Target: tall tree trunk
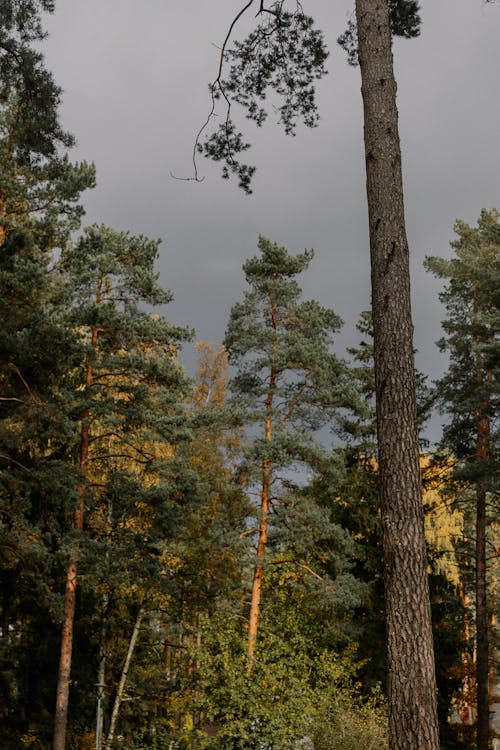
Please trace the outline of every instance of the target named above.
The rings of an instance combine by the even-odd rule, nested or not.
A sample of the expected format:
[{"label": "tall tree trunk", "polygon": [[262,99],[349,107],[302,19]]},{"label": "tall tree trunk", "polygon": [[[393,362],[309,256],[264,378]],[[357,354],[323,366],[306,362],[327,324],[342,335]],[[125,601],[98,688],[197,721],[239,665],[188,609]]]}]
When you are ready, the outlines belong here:
[{"label": "tall tree trunk", "polygon": [[389,743],[391,750],[438,750],[439,742],[433,645],[420,474],[410,297],[409,256],[405,225],[398,118],[387,0],[356,0],[359,60],[361,69],[371,258],[379,474],[383,536],[388,653]]},{"label": "tall tree trunk", "polygon": [[5,209],[6,195],[4,190],[0,187],[0,246],[4,244],[6,234],[5,227]]},{"label": "tall tree trunk", "polygon": [[254,570],[248,628],[247,659],[247,665],[250,672],[253,667],[260,612],[260,607],[262,588],[264,573],[264,565],[267,542],[268,528],[269,498],[270,477],[269,460],[264,460],[262,469],[263,473],[263,478],[260,501],[260,514],[258,543],[256,557],[256,564]]},{"label": "tall tree trunk", "polygon": [[[102,596],[101,621],[101,628],[99,650],[99,659],[97,679],[97,698],[96,721],[96,750],[102,750],[103,744],[103,735],[104,721],[103,710],[105,701],[107,646],[108,614],[109,602],[110,599],[108,591],[104,591]],[[112,512],[113,508],[112,501],[108,499],[107,514],[107,530],[108,538],[111,534],[112,524]],[[105,555],[105,569],[109,570],[109,547],[107,547]],[[112,454],[112,440],[110,436],[108,445],[109,453]]]},{"label": "tall tree trunk", "polygon": [[[71,554],[66,573],[66,583],[61,644],[54,725],[53,750],[66,750],[66,740],[73,639],[73,630],[75,614],[78,561],[78,548],[74,549]],[[85,410],[82,417],[79,466],[83,480],[79,486],[73,521],[73,528],[80,536],[83,530],[83,526],[86,489],[85,479],[88,473],[90,428],[89,421],[89,411]],[[92,364],[87,364],[85,381],[87,389],[92,383],[93,377]],[[93,348],[97,348],[98,334],[98,329],[92,328],[91,341]]]},{"label": "tall tree trunk", "polygon": [[[254,663],[256,642],[260,615],[260,607],[268,531],[268,519],[270,504],[271,470],[271,462],[267,457],[262,460],[262,481],[260,497],[260,512],[258,542],[256,556],[256,562],[253,579],[248,627],[247,658],[247,670],[251,671]],[[272,365],[270,373],[269,384],[266,400],[266,409],[264,425],[265,439],[269,444],[272,440],[272,414],[274,393],[276,386],[276,371]],[[271,323],[274,330],[274,350],[277,349],[277,324],[275,303],[270,295]]]},{"label": "tall tree trunk", "polygon": [[117,721],[120,708],[123,698],[124,690],[137,640],[142,622],[145,612],[145,604],[143,603],[139,608],[134,625],[120,679],[116,694],[111,717],[110,724],[105,746],[105,750],[111,750],[113,744]]},{"label": "tall tree trunk", "polygon": [[[68,713],[73,637],[73,630],[76,602],[76,594],[78,555],[76,551],[71,554],[66,573],[66,585],[64,603],[63,623],[61,639],[61,645],[54,726],[53,750],[65,750],[66,746],[67,719]],[[85,485],[81,485],[78,492],[77,507],[75,511],[73,529],[82,533],[85,496]],[[88,426],[86,425],[82,428],[81,447],[81,458],[80,465],[88,456]]]},{"label": "tall tree trunk", "polygon": [[[489,638],[487,600],[487,594],[486,531],[487,527],[486,506],[486,492],[480,478],[476,494],[476,678],[477,700],[477,750],[488,750],[489,744]],[[490,425],[488,416],[483,415],[478,418],[477,429],[477,458],[480,463],[486,462],[489,456]],[[485,409],[489,408],[487,403]]]},{"label": "tall tree trunk", "polygon": [[102,614],[99,653],[99,662],[97,680],[97,699],[96,722],[96,750],[101,750],[102,746],[103,726],[103,706],[106,684],[105,685],[106,671],[107,645],[107,618],[109,602],[109,594],[105,592],[102,598]]}]

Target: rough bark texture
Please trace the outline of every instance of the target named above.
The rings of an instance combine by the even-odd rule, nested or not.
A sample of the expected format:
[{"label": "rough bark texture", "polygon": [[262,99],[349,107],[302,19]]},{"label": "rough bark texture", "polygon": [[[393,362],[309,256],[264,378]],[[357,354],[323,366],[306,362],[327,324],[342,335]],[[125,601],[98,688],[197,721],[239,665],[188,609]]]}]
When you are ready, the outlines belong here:
[{"label": "rough bark texture", "polygon": [[389,736],[391,750],[438,750],[439,743],[432,631],[422,504],[416,407],[410,293],[408,246],[405,227],[398,119],[387,0],[356,0],[356,8],[365,128],[365,147],[372,275],[372,300],[377,411],[378,449],[385,570],[386,612],[388,648]]}]

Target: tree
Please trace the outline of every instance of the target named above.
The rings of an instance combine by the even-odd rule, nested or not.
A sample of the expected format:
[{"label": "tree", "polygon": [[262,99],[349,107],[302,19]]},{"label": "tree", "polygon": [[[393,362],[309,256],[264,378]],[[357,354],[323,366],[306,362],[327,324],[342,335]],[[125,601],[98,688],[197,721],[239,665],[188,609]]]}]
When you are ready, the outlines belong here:
[{"label": "tree", "polygon": [[[392,52],[392,32],[414,37],[419,31],[418,5],[412,0],[356,0],[357,57],[360,65],[365,126],[365,145],[370,236],[379,475],[384,549],[389,679],[390,749],[408,747],[435,750],[439,746],[433,648],[421,488],[412,335],[408,246],[405,227],[401,161]],[[247,115],[261,125],[266,116],[261,104],[268,88],[274,89],[284,102],[278,110],[286,132],[292,132],[298,116],[310,125],[316,124],[313,80],[323,74],[326,55],[322,38],[298,2],[292,12],[285,10],[284,0],[266,5],[261,0],[256,16],[264,19],[242,44],[237,43],[231,53],[226,50],[235,22],[254,3],[250,0],[234,20],[222,46],[219,74],[211,88],[213,104],[222,97],[227,103],[227,117],[217,133],[198,147],[209,157],[225,162],[223,177],[236,172],[243,188],[248,191],[253,168],[239,163],[238,154],[249,148],[231,120],[231,101],[244,105]],[[232,61],[227,82],[222,75],[225,60]]]},{"label": "tree", "polygon": [[86,163],[70,164],[66,152],[74,143],[74,137],[63,130],[59,122],[58,109],[62,92],[44,66],[42,53],[35,46],[45,38],[40,16],[42,12],[53,12],[54,0],[1,0],[0,7],[0,246],[8,232],[16,228],[37,225],[39,234],[45,234],[45,246],[55,247],[57,233],[64,227],[76,228],[84,211],[78,202],[81,191],[95,184],[95,167]]},{"label": "tree", "polygon": [[[252,258],[243,265],[249,288],[243,302],[232,307],[225,340],[230,362],[237,368],[231,384],[234,400],[242,411],[244,421],[254,433],[240,471],[248,475],[250,486],[257,495],[256,527],[257,545],[248,622],[247,658],[249,671],[254,667],[261,603],[261,598],[272,517],[281,519],[281,528],[294,527],[293,516],[302,513],[302,522],[308,526],[312,538],[324,536],[325,530],[312,507],[304,507],[300,499],[299,486],[292,476],[301,466],[310,471],[326,457],[313,434],[341,411],[359,407],[358,394],[349,382],[347,366],[331,352],[332,336],[341,323],[333,311],[322,307],[315,301],[300,302],[301,291],[294,277],[306,269],[313,255],[311,250],[292,257],[285,249],[261,237],[259,241],[260,257]],[[289,561],[284,553],[282,561],[309,568],[303,557],[306,545],[303,537],[300,552]],[[303,527],[302,537],[308,536]],[[286,541],[281,546],[286,551]]]},{"label": "tree", "polygon": [[[378,682],[385,684],[386,664],[382,647],[384,636],[384,605],[382,539],[376,446],[375,390],[373,366],[373,332],[370,313],[364,312],[357,327],[363,337],[358,347],[348,349],[354,360],[351,372],[358,382],[368,408],[362,418],[345,418],[342,423],[342,436],[345,441],[346,471],[340,478],[323,474],[312,484],[310,491],[319,503],[330,508],[334,520],[347,530],[356,541],[353,559],[353,573],[368,586],[368,594],[355,614],[359,645],[358,655],[364,661],[359,675],[365,690]],[[428,453],[422,452],[420,458],[424,489],[425,529],[429,552],[430,588],[434,634],[439,645],[435,652],[438,687],[438,711],[442,747],[457,747],[457,740],[449,719],[454,694],[460,685],[452,676],[452,670],[457,674],[465,651],[463,629],[462,609],[456,596],[457,572],[454,543],[462,535],[461,512],[448,510],[443,477],[450,468],[447,464],[431,462]],[[416,371],[419,425],[428,417],[432,394],[422,374]]]},{"label": "tree", "polygon": [[74,247],[70,246],[63,251],[60,266],[73,290],[72,304],[68,316],[68,326],[80,334],[82,342],[82,365],[67,375],[74,392],[74,414],[80,425],[75,451],[80,474],[73,521],[75,539],[70,549],[66,575],[66,587],[54,731],[54,750],[65,749],[76,596],[77,572],[84,527],[84,512],[91,499],[92,483],[91,460],[124,459],[141,464],[152,463],[154,456],[132,437],[137,430],[155,431],[175,443],[175,418],[167,406],[181,403],[184,379],[174,359],[179,343],[188,336],[188,332],[142,310],[140,305],[155,305],[167,303],[172,297],[158,286],[154,263],[158,250],[158,242],[96,226],[87,229]]},{"label": "tree", "polygon": [[[71,462],[67,461],[67,440],[71,441],[74,428],[61,384],[69,368],[78,366],[80,351],[73,333],[67,329],[65,317],[68,301],[65,286],[59,275],[53,272],[50,256],[41,238],[32,232],[18,230],[7,233],[0,255],[0,312],[3,324],[0,334],[0,533],[2,635],[0,643],[4,677],[2,681],[2,733],[7,747],[12,732],[13,748],[18,746],[18,732],[35,722],[42,736],[51,729],[46,725],[54,696],[49,697],[51,682],[36,679],[38,674],[50,674],[54,671],[53,654],[56,643],[51,625],[59,606],[56,553],[65,532],[66,513],[76,488],[77,477]],[[33,663],[39,664],[39,670],[33,670]]]},{"label": "tree", "polygon": [[40,14],[53,11],[53,0],[1,0],[0,5],[0,225],[2,308],[2,325],[0,369],[1,395],[2,557],[5,562],[2,578],[3,649],[7,664],[17,663],[18,669],[7,670],[4,720],[12,729],[32,717],[43,726],[48,712],[45,689],[29,676],[29,658],[40,658],[51,672],[53,642],[48,631],[44,653],[37,636],[37,628],[45,630],[58,606],[54,583],[54,553],[62,534],[66,505],[75,490],[75,475],[71,462],[67,463],[66,443],[73,431],[61,383],[67,370],[78,364],[79,347],[73,331],[68,330],[63,312],[68,304],[67,289],[55,271],[53,252],[65,244],[70,230],[78,227],[83,210],[79,203],[80,191],[95,184],[94,167],[88,164],[72,165],[66,153],[75,141],[59,124],[58,106],[61,94],[36,47],[44,37]]},{"label": "tree", "polygon": [[437,257],[427,257],[426,268],[448,282],[440,297],[447,310],[447,316],[443,324],[445,335],[438,343],[440,350],[449,352],[450,364],[447,372],[437,385],[437,396],[449,420],[444,430],[443,444],[453,451],[458,462],[453,478],[475,490],[475,589],[477,716],[477,746],[479,750],[487,750],[489,731],[489,665],[487,579],[487,534],[489,517],[498,515],[498,489],[499,475],[498,386],[500,351],[498,336],[500,329],[500,300],[498,294],[500,283],[500,227],[498,210],[482,210],[477,227],[471,227],[461,220],[456,222],[455,231],[459,238],[451,243],[456,255],[450,260]]}]

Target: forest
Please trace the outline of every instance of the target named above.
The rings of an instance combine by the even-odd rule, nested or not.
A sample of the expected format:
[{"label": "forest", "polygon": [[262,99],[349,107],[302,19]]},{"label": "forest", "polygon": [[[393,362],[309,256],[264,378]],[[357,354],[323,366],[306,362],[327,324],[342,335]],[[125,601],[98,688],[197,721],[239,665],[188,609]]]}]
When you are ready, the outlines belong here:
[{"label": "forest", "polygon": [[[0,0],[0,739],[1,750],[370,750],[486,750],[500,746],[500,632],[497,619],[500,597],[500,396],[500,211],[484,208],[473,225],[459,219],[450,230],[450,254],[428,255],[424,268],[441,283],[442,336],[436,345],[447,357],[447,371],[434,383],[414,366],[406,262],[397,111],[384,96],[394,97],[391,37],[418,35],[418,5],[412,0],[356,0],[357,14],[340,41],[351,63],[359,60],[363,84],[367,181],[372,261],[372,310],[359,310],[357,345],[344,349],[337,342],[343,323],[337,312],[302,292],[315,251],[285,247],[262,234],[242,269],[243,289],[216,344],[198,339],[196,332],[167,318],[173,294],[159,282],[160,240],[86,221],[81,196],[96,185],[95,165],[70,158],[76,138],[60,124],[61,89],[43,58],[44,16],[55,11],[53,0]],[[279,115],[285,131],[315,124],[314,81],[323,75],[326,55],[321,35],[299,3],[255,3],[256,27],[243,43],[226,36],[210,102],[227,102],[227,115],[215,132],[199,132],[194,159],[203,157],[222,162],[223,177],[236,178],[244,192],[251,192],[254,167],[239,161],[248,146],[230,118],[238,105],[260,126],[268,88],[284,99]],[[440,444],[430,447],[424,425],[439,412],[443,425]],[[182,350],[191,341],[197,352],[196,372],[182,365]],[[383,78],[373,68],[386,43]],[[369,99],[376,80],[385,91]]]}]

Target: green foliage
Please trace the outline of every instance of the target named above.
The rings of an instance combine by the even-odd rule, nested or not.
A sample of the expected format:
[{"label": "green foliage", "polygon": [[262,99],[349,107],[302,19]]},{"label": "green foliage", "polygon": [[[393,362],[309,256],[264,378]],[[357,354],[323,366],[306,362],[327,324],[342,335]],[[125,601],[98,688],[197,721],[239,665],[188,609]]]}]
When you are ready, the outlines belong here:
[{"label": "green foliage", "polygon": [[[419,13],[420,8],[417,0],[387,0],[389,8],[389,15],[391,32],[393,36],[397,36],[405,38],[414,38],[420,35],[420,31],[421,19]],[[350,19],[346,30],[338,38],[337,42],[343,48],[346,53],[349,65],[358,66],[358,44],[356,23],[354,19]]]},{"label": "green foliage", "polygon": [[[456,462],[448,481],[452,502],[463,510],[465,537],[458,550],[462,563],[459,571],[464,592],[476,591],[475,601],[476,695],[478,744],[488,733],[488,664],[491,652],[488,640],[488,606],[490,578],[496,578],[495,557],[489,550],[497,547],[498,490],[500,477],[499,466],[499,362],[500,298],[498,292],[500,281],[500,216],[497,210],[482,210],[476,227],[471,227],[462,221],[456,221],[455,228],[458,239],[451,243],[456,254],[449,260],[437,257],[426,258],[426,267],[436,275],[448,281],[439,299],[445,304],[447,314],[442,326],[445,334],[438,344],[440,349],[449,353],[449,371],[436,383],[436,396],[448,419],[443,431],[442,447],[453,452]],[[471,582],[470,557],[475,557],[475,580]],[[475,539],[475,550],[471,548],[470,539]]]},{"label": "green foliage", "polygon": [[[267,8],[262,1],[256,15],[260,20],[243,42],[235,41],[232,48],[227,48],[233,27],[251,3],[240,12],[233,21],[223,46],[219,74],[210,87],[212,110],[196,141],[196,149],[206,157],[222,163],[222,177],[227,180],[232,175],[237,177],[239,186],[248,194],[252,193],[251,184],[256,168],[241,161],[241,155],[251,147],[234,121],[231,107],[235,104],[242,107],[246,117],[260,127],[267,120],[268,112],[263,102],[268,98],[275,98],[278,102],[272,109],[278,113],[278,120],[287,135],[295,135],[298,121],[309,127],[315,127],[319,120],[316,98],[315,83],[327,73],[325,64],[328,54],[322,32],[314,27],[314,19],[305,13],[300,3],[292,3],[293,9],[288,11],[286,0],[274,0]],[[392,35],[408,38],[417,37],[421,31],[418,0],[388,0]],[[349,64],[357,66],[357,31],[355,21],[350,19],[347,30],[337,40],[347,52]],[[199,138],[215,114],[216,103],[224,104],[226,114],[218,129],[201,142]],[[227,73],[223,70],[225,64],[229,66]]]},{"label": "green foliage", "polygon": [[[447,280],[447,286],[439,296],[447,311],[447,316],[442,324],[445,335],[438,343],[440,350],[449,352],[450,364],[447,372],[438,383],[437,394],[443,409],[449,417],[443,433],[443,444],[452,449],[457,457],[465,461],[461,466],[461,474],[473,481],[482,475],[486,489],[498,489],[499,409],[498,391],[500,354],[498,333],[500,329],[500,227],[498,210],[482,210],[477,227],[471,227],[461,220],[454,224],[458,239],[451,243],[456,256],[449,260],[437,257],[427,257],[426,268],[437,276]],[[477,460],[478,421],[482,416],[489,420],[489,456],[485,463]]]},{"label": "green foliage", "polygon": [[360,748],[373,749],[379,748],[382,750],[388,747],[388,729],[387,708],[384,698],[378,691],[374,691],[369,697],[361,697],[352,693],[341,692],[330,697],[323,709],[323,714],[319,718],[313,734],[314,750],[356,750]]},{"label": "green foliage", "polygon": [[334,654],[331,649],[331,631],[321,627],[319,619],[313,617],[310,600],[305,590],[297,590],[292,576],[281,583],[277,572],[271,584],[275,596],[266,598],[267,604],[263,614],[259,658],[251,675],[246,671],[246,657],[239,619],[223,611],[207,625],[203,640],[202,660],[195,691],[195,704],[215,731],[212,738],[199,738],[194,747],[221,748],[274,748],[286,750],[312,735],[320,721],[327,721],[326,708],[330,697],[342,694],[347,700],[348,689],[355,667],[350,653]]},{"label": "green foliage", "polygon": [[0,255],[0,314],[2,318],[0,337],[0,380],[1,384],[0,417],[0,576],[1,596],[0,683],[1,699],[6,708],[2,718],[2,730],[13,737],[11,748],[18,748],[16,727],[36,726],[39,736],[48,737],[53,697],[53,682],[40,678],[42,674],[54,675],[57,639],[52,620],[59,614],[61,603],[57,585],[58,567],[57,551],[66,529],[67,518],[76,492],[77,473],[67,461],[66,442],[72,439],[74,429],[60,384],[68,368],[78,364],[79,348],[71,331],[65,325],[63,311],[67,299],[64,287],[59,278],[51,273],[49,255],[31,232],[11,232],[4,241]]},{"label": "green foliage", "polygon": [[74,143],[74,137],[63,130],[59,122],[58,110],[62,92],[44,66],[43,56],[33,45],[44,38],[40,16],[41,12],[52,12],[55,4],[49,0],[3,0],[0,4],[0,161],[2,165],[0,180],[0,221],[4,230],[25,229],[29,223],[45,235],[44,247],[51,250],[59,240],[58,234],[68,229],[76,229],[83,212],[78,202],[80,193],[95,184],[95,171],[93,166],[86,163],[70,164],[66,152]]},{"label": "green foliage", "polygon": [[243,135],[234,124],[231,113],[231,103],[240,105],[244,109],[246,118],[261,126],[267,118],[267,111],[263,105],[270,92],[276,96],[279,103],[276,108],[279,121],[288,135],[294,135],[299,120],[309,127],[317,126],[318,118],[314,82],[326,74],[325,63],[328,53],[325,47],[322,33],[314,27],[313,19],[303,12],[301,5],[297,3],[292,11],[287,10],[285,0],[277,0],[265,9],[262,3],[257,15],[262,20],[243,42],[235,41],[233,49],[223,49],[222,60],[230,65],[227,78],[223,78],[221,72],[210,88],[213,106],[220,100],[227,106],[227,115],[217,131],[207,138],[206,142],[197,144],[199,151],[209,158],[223,162],[222,176],[227,179],[232,173],[238,177],[239,185],[246,193],[251,193],[251,180],[256,168],[240,162],[239,155],[250,147],[243,139]]},{"label": "green foliage", "polygon": [[[332,531],[318,509],[306,509],[301,497],[301,476],[304,471],[314,471],[327,463],[342,471],[341,463],[314,438],[316,432],[344,412],[362,408],[358,393],[351,379],[347,365],[332,352],[333,335],[342,322],[336,314],[313,301],[302,301],[300,288],[294,277],[306,269],[312,257],[312,250],[291,257],[284,248],[262,237],[259,241],[260,256],[245,262],[244,269],[250,288],[243,301],[232,308],[225,341],[230,363],[237,369],[230,384],[235,406],[240,410],[246,427],[248,444],[239,467],[240,476],[253,488],[261,483],[263,461],[269,464],[273,514],[280,530],[271,542],[281,551],[289,544],[301,555],[316,548],[320,533],[327,535]],[[309,538],[307,528],[319,530]]]},{"label": "green foliage", "polygon": [[[365,403],[365,409],[357,415],[346,415],[340,425],[340,433],[343,438],[360,453],[370,456],[376,455],[376,423],[375,390],[373,353],[373,329],[371,311],[365,311],[361,313],[356,328],[363,337],[357,347],[351,347],[347,350],[352,358],[351,372]],[[433,400],[433,392],[427,384],[426,375],[415,369],[418,423],[421,430],[429,418]],[[420,437],[421,448],[425,447],[426,441]]]}]

